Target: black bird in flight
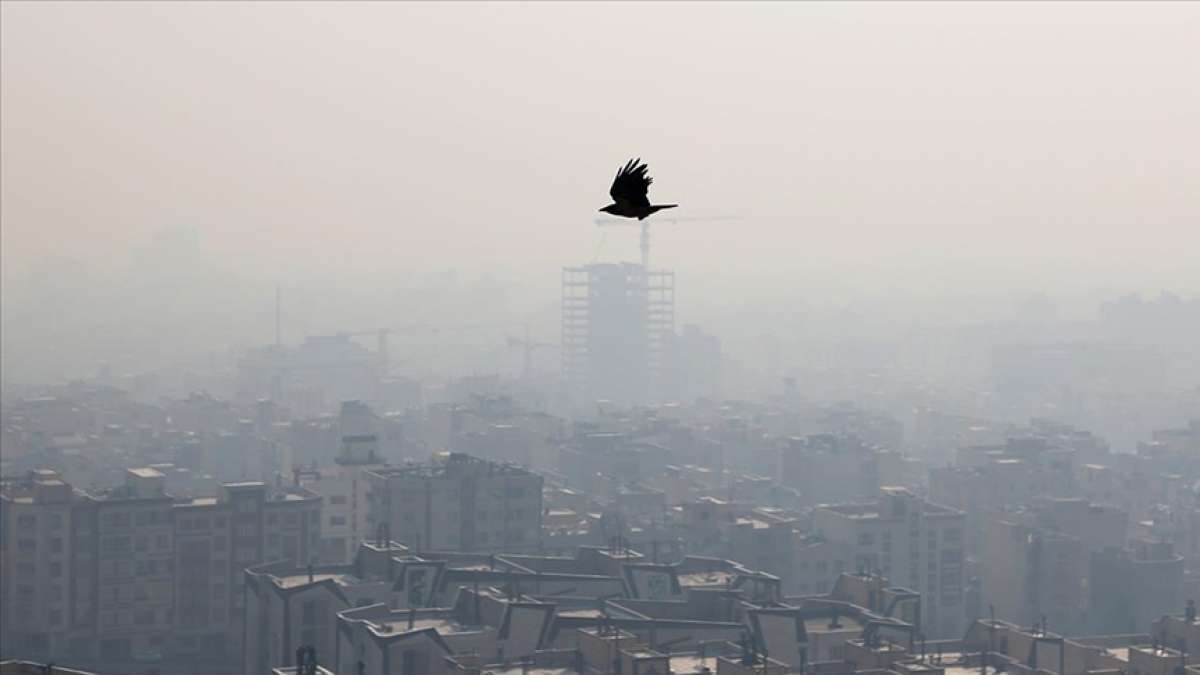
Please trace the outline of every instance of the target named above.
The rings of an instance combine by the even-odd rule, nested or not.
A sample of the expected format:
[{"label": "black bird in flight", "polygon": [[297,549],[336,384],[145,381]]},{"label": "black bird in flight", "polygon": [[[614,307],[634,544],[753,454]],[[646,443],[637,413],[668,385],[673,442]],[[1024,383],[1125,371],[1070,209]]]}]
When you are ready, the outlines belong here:
[{"label": "black bird in flight", "polygon": [[614,203],[599,210],[611,215],[642,220],[656,212],[663,209],[674,208],[678,204],[651,205],[648,198],[648,189],[653,179],[647,175],[648,166],[639,159],[628,162],[617,174],[610,189],[610,195]]}]

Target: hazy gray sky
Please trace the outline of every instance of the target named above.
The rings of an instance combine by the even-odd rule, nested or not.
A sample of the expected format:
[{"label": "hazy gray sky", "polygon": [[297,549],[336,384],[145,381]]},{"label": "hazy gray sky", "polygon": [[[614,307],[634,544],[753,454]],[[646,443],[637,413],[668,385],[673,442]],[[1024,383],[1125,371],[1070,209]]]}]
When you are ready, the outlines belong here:
[{"label": "hazy gray sky", "polygon": [[[923,281],[936,286],[1071,285],[1200,290],[1200,45],[1200,3],[808,3],[362,3],[4,3],[2,8],[3,264],[11,277],[46,255],[76,256],[102,269],[126,264],[130,252],[163,225],[195,226],[207,251],[235,268],[288,280],[312,273],[367,278],[410,266],[509,269],[555,282],[558,266],[586,262],[596,253],[601,234],[592,223],[617,165],[636,154],[651,163],[653,199],[682,203],[678,216],[737,213],[741,222],[662,225],[655,231],[655,261],[693,275],[695,289],[728,284],[799,284],[820,277],[861,277],[863,287]],[[610,231],[600,257],[635,259],[635,231]]]}]

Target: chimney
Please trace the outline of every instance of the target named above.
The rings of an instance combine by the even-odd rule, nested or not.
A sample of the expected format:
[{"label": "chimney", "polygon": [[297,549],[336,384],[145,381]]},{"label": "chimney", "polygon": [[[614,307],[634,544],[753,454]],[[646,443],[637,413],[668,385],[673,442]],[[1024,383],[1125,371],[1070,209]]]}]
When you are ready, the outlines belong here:
[{"label": "chimney", "polygon": [[308,581],[310,584],[314,582],[314,574],[313,565],[309,562],[307,569]]},{"label": "chimney", "polygon": [[1189,599],[1186,604],[1185,615],[1186,620],[1190,623],[1195,623],[1197,616],[1196,606],[1194,599]]}]

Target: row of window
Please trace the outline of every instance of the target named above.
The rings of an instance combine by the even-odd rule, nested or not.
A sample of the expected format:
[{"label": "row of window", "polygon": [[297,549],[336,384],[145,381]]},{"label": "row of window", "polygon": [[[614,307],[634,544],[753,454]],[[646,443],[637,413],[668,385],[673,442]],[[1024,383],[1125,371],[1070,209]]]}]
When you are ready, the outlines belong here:
[{"label": "row of window", "polygon": [[[38,522],[38,518],[36,514],[20,514],[17,519],[17,526],[19,530],[26,531],[36,529]],[[47,514],[47,524],[50,530],[57,530],[62,528],[64,523],[63,515],[58,513]]]}]

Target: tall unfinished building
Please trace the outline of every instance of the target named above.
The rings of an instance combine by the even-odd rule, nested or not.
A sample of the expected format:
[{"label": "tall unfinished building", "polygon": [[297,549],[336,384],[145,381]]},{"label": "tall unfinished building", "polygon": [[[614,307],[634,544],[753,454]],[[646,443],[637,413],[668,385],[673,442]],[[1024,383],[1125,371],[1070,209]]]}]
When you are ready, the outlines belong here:
[{"label": "tall unfinished building", "polygon": [[591,399],[606,399],[622,403],[641,403],[655,396],[661,390],[665,360],[674,336],[674,272],[656,271],[635,263],[605,263],[562,269],[562,353],[564,378]]}]

